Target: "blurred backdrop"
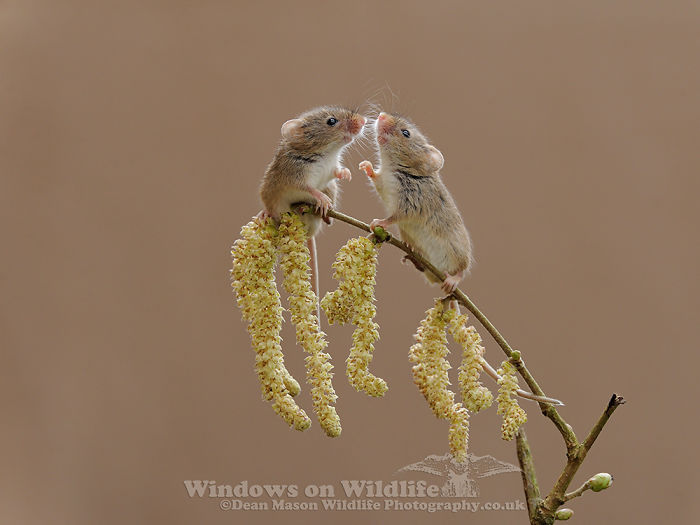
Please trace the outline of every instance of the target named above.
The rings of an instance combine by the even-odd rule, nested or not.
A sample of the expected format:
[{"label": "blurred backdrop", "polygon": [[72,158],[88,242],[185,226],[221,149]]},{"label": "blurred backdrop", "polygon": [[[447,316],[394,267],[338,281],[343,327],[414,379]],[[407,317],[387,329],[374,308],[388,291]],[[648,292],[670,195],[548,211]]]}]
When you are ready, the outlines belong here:
[{"label": "blurred backdrop", "polygon": [[[611,419],[574,482],[574,488],[600,470],[613,473],[613,488],[572,501],[576,523],[691,523],[697,434],[698,184],[700,124],[699,3],[633,1],[357,2],[5,1],[0,4],[0,207],[2,234],[0,333],[2,407],[0,513],[2,523],[302,523],[426,523],[526,523],[525,513],[325,512],[223,512],[215,500],[188,497],[183,480],[214,480],[223,484],[330,484],[340,487],[340,480],[394,480],[398,468],[447,451],[447,423],[435,419],[412,381],[407,355],[413,332],[439,290],[426,285],[392,247],[381,248],[377,292],[381,334],[372,367],[391,387],[384,399],[370,399],[350,388],[343,373],[352,328],[328,327],[343,434],[339,439],[326,439],[316,422],[304,434],[288,429],[260,397],[248,337],[229,286],[230,246],[247,220],[259,211],[258,184],[279,139],[280,124],[305,110],[326,103],[367,106],[368,101],[411,116],[445,155],[444,180],[454,195],[473,237],[477,264],[463,287],[523,356],[546,392],[567,402],[561,413],[581,436],[588,432],[614,391],[629,400]],[[564,464],[564,446],[555,428],[529,403],[527,428],[543,490],[549,490]],[[356,177],[343,185],[342,210],[367,221],[384,214],[356,165],[374,152],[353,148],[345,162]],[[514,445],[499,438],[500,417],[492,410],[471,418],[471,452],[516,464]],[[318,237],[322,290],[333,289],[331,264],[339,247],[358,231],[338,222]],[[480,501],[523,500],[519,474],[506,472],[481,483]],[[303,379],[303,355],[287,322],[284,347],[291,372]],[[482,329],[488,358],[497,365],[503,354]],[[304,387],[299,402],[310,411],[308,388]],[[451,361],[457,369],[459,352],[453,344]]]}]

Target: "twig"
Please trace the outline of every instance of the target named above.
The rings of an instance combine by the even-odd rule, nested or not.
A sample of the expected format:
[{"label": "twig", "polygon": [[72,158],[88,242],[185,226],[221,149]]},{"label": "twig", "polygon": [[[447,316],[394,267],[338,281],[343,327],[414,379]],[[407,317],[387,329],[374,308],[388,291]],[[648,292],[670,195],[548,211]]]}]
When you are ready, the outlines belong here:
[{"label": "twig", "polygon": [[621,396],[616,396],[618,395],[613,393],[606,408],[596,424],[591,430],[582,445],[582,448],[580,454],[585,456],[592,446],[600,433],[612,414],[618,407],[626,402]]},{"label": "twig", "polygon": [[[568,458],[567,463],[562,473],[557,480],[551,491],[540,506],[540,512],[553,514],[560,505],[569,499],[565,493],[571,482],[574,476],[583,462],[593,444],[614,411],[621,405],[625,403],[624,399],[616,394],[613,394],[603,413],[584,441],[576,447],[572,454],[567,454]],[[579,489],[570,494],[575,494]]]},{"label": "twig", "polygon": [[518,461],[520,465],[529,518],[533,519],[535,515],[535,511],[541,500],[539,486],[537,481],[534,463],[529,445],[524,429],[521,428],[516,436],[516,446]]},{"label": "twig", "polygon": [[[567,423],[564,420],[553,406],[540,403],[541,412],[552,421],[563,437],[567,450],[567,456],[571,454],[578,444],[578,440],[571,426]],[[519,351],[515,351],[511,353],[511,359],[516,369],[525,380],[535,394],[540,395],[544,395],[544,393],[526,366]]]},{"label": "twig", "polygon": [[566,502],[574,498],[582,495],[586,490],[590,489],[591,484],[589,479],[580,487],[574,491],[571,492],[564,495],[563,502]]},{"label": "twig", "polygon": [[[551,404],[563,407],[564,403],[557,399],[540,396],[537,396],[521,389],[518,389],[514,392],[520,397],[540,403]],[[482,357],[481,362],[483,369],[489,377],[491,377],[494,381],[498,382],[501,378],[495,369]]]}]

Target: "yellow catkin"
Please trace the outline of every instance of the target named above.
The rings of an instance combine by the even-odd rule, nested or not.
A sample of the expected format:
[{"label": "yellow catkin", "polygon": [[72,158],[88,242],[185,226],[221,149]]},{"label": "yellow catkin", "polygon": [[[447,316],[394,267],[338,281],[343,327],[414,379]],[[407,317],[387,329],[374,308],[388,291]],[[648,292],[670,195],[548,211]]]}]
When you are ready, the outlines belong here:
[{"label": "yellow catkin", "polygon": [[458,378],[463,403],[469,411],[475,413],[490,407],[493,402],[493,395],[488,388],[481,384],[479,378],[483,368],[481,361],[483,357],[484,348],[481,344],[482,340],[474,326],[466,326],[468,316],[456,313],[450,320],[449,329],[455,341],[463,347],[462,361]]},{"label": "yellow catkin", "polygon": [[299,385],[285,368],[281,345],[282,308],[274,277],[274,268],[278,238],[278,232],[271,220],[263,221],[255,219],[241,229],[241,238],[236,241],[232,247],[233,267],[231,271],[232,286],[235,292],[242,316],[248,323],[248,330],[256,355],[255,366],[264,399],[272,402],[273,409],[291,426],[298,430],[306,430],[312,423],[306,414],[291,397],[299,392]]},{"label": "yellow catkin", "polygon": [[449,441],[450,449],[453,455],[458,462],[464,462],[467,458],[468,435],[469,427],[469,413],[467,409],[461,406],[461,404],[456,404],[453,408],[450,420],[451,420],[449,432]]},{"label": "yellow catkin", "polygon": [[513,364],[506,360],[502,364],[497,373],[502,377],[498,380],[499,388],[499,393],[497,397],[498,407],[498,414],[503,415],[503,422],[501,427],[502,437],[505,440],[512,440],[515,436],[520,428],[527,420],[527,416],[524,410],[520,407],[515,399],[515,392],[518,388],[518,382]]},{"label": "yellow catkin", "polygon": [[327,345],[324,334],[320,329],[316,311],[317,298],[311,285],[309,264],[310,254],[306,244],[307,236],[305,227],[297,214],[284,214],[279,229],[279,240],[280,264],[284,274],[284,286],[289,295],[291,319],[295,325],[297,341],[309,355],[306,358],[307,380],[310,385],[314,409],[321,426],[328,436],[335,437],[341,434],[340,419],[333,404],[336,400],[337,396],[332,385],[332,366],[329,355],[323,351]]},{"label": "yellow catkin", "polygon": [[415,336],[416,342],[409,351],[409,360],[415,364],[412,368],[414,381],[423,395],[436,416],[450,421],[449,441],[451,453],[457,461],[464,462],[467,458],[469,420],[469,413],[460,403],[454,403],[455,393],[449,390],[449,381],[448,372],[451,367],[446,358],[449,352],[447,347],[446,330],[447,323],[454,312],[448,311],[443,317],[443,306],[441,301],[437,301],[434,307],[427,311],[427,316],[421,323]]},{"label": "yellow catkin", "polygon": [[339,250],[334,265],[335,271],[334,278],[340,282],[336,291],[327,293],[321,303],[330,323],[346,324],[350,322],[356,326],[353,336],[353,342],[348,359],[346,371],[350,383],[357,391],[363,391],[371,396],[380,397],[386,393],[388,387],[385,381],[369,372],[368,367],[373,357],[374,343],[379,339],[378,324],[373,321],[376,312],[374,292],[378,247],[370,240],[364,237],[351,239]]}]

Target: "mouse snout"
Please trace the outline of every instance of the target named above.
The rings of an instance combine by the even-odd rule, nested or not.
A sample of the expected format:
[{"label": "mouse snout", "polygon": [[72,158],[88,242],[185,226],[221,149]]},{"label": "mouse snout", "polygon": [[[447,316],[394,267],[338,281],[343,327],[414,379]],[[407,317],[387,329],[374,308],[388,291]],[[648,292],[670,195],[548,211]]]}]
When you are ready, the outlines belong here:
[{"label": "mouse snout", "polygon": [[391,119],[389,115],[383,112],[379,114],[376,122],[377,130],[380,134],[388,134],[392,131],[394,124],[393,119]]},{"label": "mouse snout", "polygon": [[366,122],[366,118],[360,115],[356,115],[349,119],[347,123],[347,127],[348,131],[354,135],[358,134],[362,129]]}]

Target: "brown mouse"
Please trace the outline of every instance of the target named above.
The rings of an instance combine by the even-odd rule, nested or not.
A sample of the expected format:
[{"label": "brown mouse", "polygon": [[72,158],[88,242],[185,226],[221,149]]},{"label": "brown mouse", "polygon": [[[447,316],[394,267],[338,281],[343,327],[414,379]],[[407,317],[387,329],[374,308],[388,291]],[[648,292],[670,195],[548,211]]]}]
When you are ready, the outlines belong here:
[{"label": "brown mouse", "polygon": [[[440,151],[434,147],[413,123],[405,118],[381,112],[375,123],[376,139],[380,160],[380,168],[376,173],[370,162],[365,160],[360,165],[372,182],[388,213],[388,218],[373,220],[370,226],[385,228],[395,223],[398,227],[401,239],[446,275],[441,289],[450,294],[470,269],[472,262],[472,249],[470,237],[459,211],[451,195],[439,176],[445,160]],[[432,282],[440,282],[429,272],[425,272],[426,278]]]},{"label": "brown mouse", "polygon": [[[381,167],[375,172],[370,162],[365,160],[359,166],[371,180],[389,215],[386,219],[374,219],[369,226],[373,229],[379,226],[385,228],[393,224],[398,226],[402,240],[447,275],[441,287],[447,293],[451,293],[469,270],[473,261],[470,237],[453,199],[438,174],[444,163],[443,156],[409,119],[381,112],[378,116],[375,127]],[[537,395],[518,389],[516,395],[542,403],[564,405],[560,400]],[[482,364],[487,374],[498,382],[499,374],[482,357]],[[437,278],[429,272],[424,272],[425,277],[432,282],[439,282]],[[409,259],[422,271],[416,261]],[[458,304],[454,301],[453,307],[458,310]]]},{"label": "brown mouse", "polygon": [[[367,119],[353,110],[332,106],[323,106],[311,110],[294,119],[286,121],[281,128],[282,137],[272,161],[267,168],[262,181],[260,193],[264,208],[260,216],[270,216],[279,222],[281,214],[292,210],[292,205],[305,202],[314,205],[324,216],[335,203],[337,195],[336,179],[347,180],[351,179],[350,170],[341,166],[342,152],[360,134]],[[322,219],[312,214],[306,214],[303,218],[311,237],[317,233]]]},{"label": "brown mouse", "polygon": [[282,137],[272,161],[267,168],[262,181],[260,193],[264,208],[258,215],[262,218],[272,217],[278,224],[282,214],[293,210],[295,206],[304,203],[314,204],[321,213],[321,217],[313,214],[304,214],[301,218],[308,230],[312,266],[315,278],[315,292],[319,294],[316,249],[314,237],[320,228],[322,220],[329,222],[326,216],[328,210],[336,206],[338,190],[336,179],[350,180],[351,174],[347,168],[341,166],[341,159],[345,148],[362,133],[366,118],[353,110],[335,106],[321,106],[283,123],[281,130]]}]

